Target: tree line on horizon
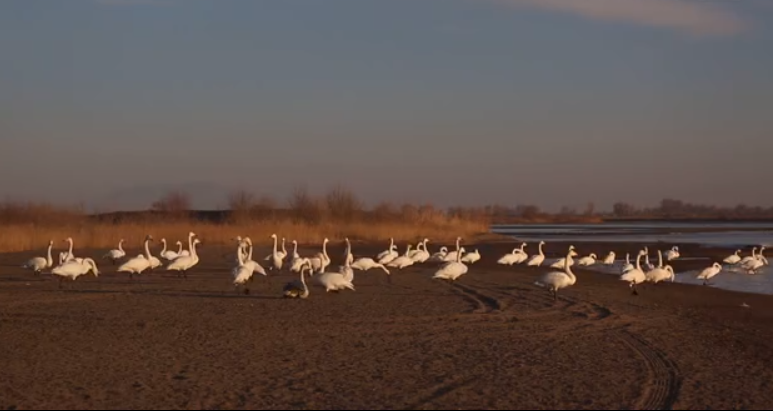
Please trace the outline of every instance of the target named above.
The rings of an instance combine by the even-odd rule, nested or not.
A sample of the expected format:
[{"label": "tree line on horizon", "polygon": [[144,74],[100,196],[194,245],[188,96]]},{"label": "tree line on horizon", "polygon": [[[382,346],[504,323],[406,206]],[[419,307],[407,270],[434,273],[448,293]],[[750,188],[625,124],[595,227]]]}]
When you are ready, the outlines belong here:
[{"label": "tree line on horizon", "polygon": [[430,217],[454,218],[495,224],[500,223],[600,222],[606,219],[762,219],[773,218],[773,207],[750,206],[742,204],[731,207],[697,204],[669,198],[664,199],[655,207],[638,207],[628,202],[616,202],[611,211],[603,212],[597,210],[594,203],[590,201],[581,211],[574,207],[565,206],[555,213],[547,212],[536,205],[522,204],[511,206],[497,204],[474,207],[451,207],[443,209],[430,204],[397,204],[385,201],[369,208],[350,190],[342,186],[335,186],[322,195],[314,195],[301,185],[292,191],[283,206],[274,198],[266,195],[258,196],[248,190],[237,190],[227,194],[227,210],[209,211],[193,210],[191,196],[184,191],[170,191],[152,203],[147,211],[131,212],[97,213],[89,216],[82,207],[58,206],[46,203],[6,201],[0,204],[0,224],[23,223],[47,224],[82,218],[112,216],[122,221],[133,218],[159,216],[165,220],[201,218],[208,213],[210,217],[223,222],[238,222],[247,220],[290,219],[309,224],[330,221],[352,222],[356,220],[371,219],[382,221],[414,221]]}]

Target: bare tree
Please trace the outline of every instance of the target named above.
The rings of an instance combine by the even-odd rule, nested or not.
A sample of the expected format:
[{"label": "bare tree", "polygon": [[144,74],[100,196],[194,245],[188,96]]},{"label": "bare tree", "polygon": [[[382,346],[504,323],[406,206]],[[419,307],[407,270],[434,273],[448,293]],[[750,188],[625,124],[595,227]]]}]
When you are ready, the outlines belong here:
[{"label": "bare tree", "polygon": [[159,211],[176,215],[181,216],[185,215],[191,208],[191,201],[189,195],[184,192],[175,190],[169,192],[156,201],[151,204],[151,209],[155,211]]},{"label": "bare tree", "polygon": [[312,196],[304,185],[300,185],[295,188],[288,199],[288,205],[295,219],[299,221],[304,221],[310,223],[316,223],[320,222],[325,211],[319,201]]},{"label": "bare tree", "polygon": [[329,190],[325,198],[327,208],[331,217],[340,221],[351,221],[356,218],[362,209],[362,205],[353,192],[339,185]]}]

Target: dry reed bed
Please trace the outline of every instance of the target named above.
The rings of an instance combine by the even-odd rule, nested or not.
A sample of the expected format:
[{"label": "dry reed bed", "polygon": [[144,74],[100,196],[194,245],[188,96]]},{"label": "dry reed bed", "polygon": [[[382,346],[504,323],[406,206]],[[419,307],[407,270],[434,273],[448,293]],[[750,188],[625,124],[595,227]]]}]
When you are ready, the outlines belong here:
[{"label": "dry reed bed", "polygon": [[417,241],[426,236],[434,242],[453,242],[458,235],[469,239],[489,232],[487,223],[451,218],[432,218],[425,221],[394,222],[360,221],[345,223],[324,222],[317,224],[311,224],[286,220],[219,224],[199,221],[158,223],[145,223],[139,222],[111,224],[91,222],[69,225],[49,225],[13,224],[0,227],[0,252],[16,252],[45,248],[51,239],[56,249],[64,248],[63,239],[73,237],[76,248],[110,249],[116,247],[119,240],[124,239],[126,248],[139,247],[146,234],[151,234],[158,243],[162,237],[168,239],[171,248],[176,249],[174,241],[185,240],[189,231],[195,232],[204,244],[229,244],[235,236],[249,236],[256,245],[271,245],[270,235],[274,233],[290,242],[295,239],[301,244],[321,244],[325,237],[333,241],[342,241],[346,237],[353,241],[387,242],[391,236],[397,241]]}]

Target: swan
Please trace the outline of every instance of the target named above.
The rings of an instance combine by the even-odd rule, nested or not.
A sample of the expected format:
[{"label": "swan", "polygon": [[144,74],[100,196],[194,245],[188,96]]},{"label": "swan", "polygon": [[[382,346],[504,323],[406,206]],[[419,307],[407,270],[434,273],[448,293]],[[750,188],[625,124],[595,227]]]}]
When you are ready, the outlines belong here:
[{"label": "swan", "polygon": [[270,255],[265,258],[265,260],[271,260],[272,264],[271,269],[281,270],[283,262],[285,255],[280,251],[278,251],[278,238],[276,234],[273,234],[269,237],[273,239],[273,251]]},{"label": "swan", "polygon": [[318,253],[313,257],[309,259],[312,265],[313,271],[319,273],[323,273],[331,261],[328,255],[327,250],[327,245],[330,239],[326,238],[323,241],[322,252]]},{"label": "swan", "polygon": [[700,272],[696,278],[703,280],[703,285],[709,285],[709,280],[713,277],[720,273],[722,269],[722,267],[719,263],[715,262],[710,267],[706,268]]},{"label": "swan", "polygon": [[442,246],[439,251],[433,254],[428,260],[428,261],[433,262],[443,262],[445,258],[445,257],[448,253],[448,251],[447,247],[443,246]]},{"label": "swan", "polygon": [[409,257],[412,246],[411,244],[408,244],[405,254],[393,260],[386,265],[387,267],[401,269],[410,266],[414,264],[414,260]]},{"label": "swan", "polygon": [[178,271],[178,277],[181,275],[187,279],[187,271],[194,267],[200,261],[196,251],[196,245],[201,243],[197,237],[194,241],[193,238],[195,235],[192,231],[189,235],[190,250],[191,256],[182,256],[170,263],[166,268],[167,271]]},{"label": "swan", "polygon": [[395,243],[389,247],[391,247],[391,251],[386,254],[382,253],[377,258],[379,264],[383,264],[385,265],[391,262],[395,259],[399,257],[400,255],[398,251],[398,247]]},{"label": "swan", "polygon": [[521,248],[514,248],[512,252],[504,255],[497,262],[498,264],[507,265],[519,264],[526,260],[528,257],[524,250],[526,243],[522,243]]},{"label": "swan", "polygon": [[245,295],[251,294],[246,282],[252,281],[253,273],[257,271],[266,277],[266,271],[256,262],[252,260],[252,244],[248,237],[244,242],[248,244],[251,249],[246,257],[242,253],[242,241],[237,246],[237,255],[239,259],[239,265],[232,270],[232,275],[234,279],[233,283],[237,291],[239,286],[244,286],[244,291]]},{"label": "swan", "polygon": [[544,262],[545,256],[543,251],[543,247],[546,243],[544,241],[540,241],[538,248],[539,252],[539,254],[535,255],[528,261],[527,266],[535,266],[539,267]]},{"label": "swan", "polygon": [[597,255],[594,253],[589,254],[591,255],[582,258],[578,260],[577,264],[580,266],[590,266],[595,264],[597,259]]},{"label": "swan", "polygon": [[355,291],[353,283],[353,272],[347,261],[346,265],[343,268],[342,272],[324,272],[314,277],[317,284],[325,288],[326,292],[335,291],[337,292],[343,290],[348,289]]},{"label": "swan", "polygon": [[305,263],[310,259],[301,257],[297,250],[298,250],[298,244],[297,240],[293,240],[292,242],[294,246],[293,256],[290,262],[290,271],[298,273],[301,269]]},{"label": "swan", "polygon": [[351,243],[347,236],[345,239],[346,247],[345,255],[346,253],[345,262],[343,266],[339,266],[339,270],[344,276],[346,281],[353,282],[354,276],[354,272],[351,266],[351,263],[353,259],[351,252]]},{"label": "swan", "polygon": [[481,256],[478,249],[476,248],[473,252],[465,254],[461,261],[468,264],[472,264],[480,260]]},{"label": "swan", "polygon": [[457,255],[458,253],[460,258],[466,253],[465,247],[461,247],[456,250],[448,252],[445,256],[443,260],[445,262],[454,262],[458,260]]},{"label": "swan", "polygon": [[622,268],[622,274],[634,269],[635,268],[632,263],[631,265],[630,258],[630,254],[628,253],[626,253],[626,263]]},{"label": "swan", "polygon": [[727,257],[722,261],[727,264],[732,265],[738,264],[741,260],[740,254],[742,250],[736,250],[735,253]]},{"label": "swan", "polygon": [[649,258],[649,254],[646,254],[645,257],[644,267],[649,271],[655,269],[655,266],[651,263]]},{"label": "swan", "polygon": [[642,269],[641,264],[641,258],[646,254],[646,250],[642,250],[637,254],[636,264],[635,268],[626,272],[621,275],[620,279],[623,281],[629,282],[629,285],[632,290],[632,295],[638,295],[638,291],[636,289],[636,285],[642,283],[646,280],[646,276]]},{"label": "swan", "polygon": [[394,238],[390,238],[390,245],[388,249],[384,251],[383,251],[376,256],[376,260],[380,260],[384,258],[388,255],[391,255],[397,247],[396,246],[394,242]]},{"label": "swan", "polygon": [[739,264],[743,265],[749,262],[757,259],[757,257],[756,252],[758,248],[757,247],[753,247],[751,256],[747,256],[742,258],[739,263]]},{"label": "swan", "polygon": [[176,252],[172,250],[167,250],[167,241],[164,237],[160,240],[163,247],[160,253],[161,257],[168,261],[172,261],[180,256],[179,252],[182,251],[182,243],[178,241],[180,247],[180,251]]},{"label": "swan", "polygon": [[742,265],[742,268],[747,271],[748,274],[756,274],[758,269],[759,269],[765,265],[764,260],[759,258],[758,259],[750,261]]},{"label": "swan", "polygon": [[124,250],[122,246],[125,240],[121,239],[118,244],[118,249],[113,249],[107,252],[103,257],[105,259],[110,259],[114,266],[117,261],[126,256],[126,252]]},{"label": "swan", "polygon": [[431,256],[427,250],[427,244],[430,240],[426,238],[417,245],[417,250],[412,253],[410,257],[415,263],[423,263],[427,261]]},{"label": "swan", "polygon": [[[238,266],[245,266],[251,270],[251,274],[256,272],[264,276],[268,276],[266,270],[257,262],[253,260],[253,244],[250,238],[246,237],[244,240],[244,247],[250,248],[246,255],[241,253],[241,259]],[[251,280],[252,275],[250,275]]]},{"label": "swan", "polygon": [[41,274],[42,270],[53,267],[52,250],[54,242],[55,241],[51,240],[48,245],[46,257],[34,257],[27,261],[22,267],[26,269],[32,269],[35,275]]},{"label": "swan", "polygon": [[669,265],[663,266],[663,260],[662,251],[658,249],[658,266],[650,270],[645,274],[647,282],[651,282],[656,284],[669,279],[673,282],[675,278],[675,274],[673,268]]},{"label": "swan", "polygon": [[306,261],[301,265],[300,272],[300,281],[293,281],[286,284],[283,288],[283,296],[286,298],[291,298],[306,299],[309,295],[309,289],[306,283],[305,278],[305,272],[307,269],[311,272],[312,269],[311,264],[307,258]]},{"label": "swan", "polygon": [[680,254],[678,246],[673,246],[671,250],[669,250],[666,254],[667,261],[670,261],[676,259],[680,257]]},{"label": "swan", "polygon": [[178,241],[180,240],[176,241],[176,245],[178,245],[178,258],[181,257],[189,256],[191,255],[189,250],[184,250],[182,241]]},{"label": "swan", "polygon": [[462,237],[457,237],[456,244],[456,261],[448,262],[439,268],[432,277],[434,279],[443,279],[451,281],[454,281],[468,272],[468,267],[461,261],[463,248],[460,247]]},{"label": "swan", "polygon": [[570,247],[566,258],[563,259],[564,264],[563,271],[555,271],[549,272],[541,276],[538,281],[535,282],[536,285],[546,288],[553,294],[554,300],[557,300],[557,292],[559,289],[568,287],[576,283],[576,275],[572,272],[570,263],[571,257],[574,252],[573,248]]},{"label": "swan", "polygon": [[73,253],[73,247],[74,243],[72,238],[69,237],[63,241],[69,243],[69,248],[67,252],[60,253],[60,263],[62,263],[70,261],[74,259],[75,259],[75,257]]},{"label": "swan", "polygon": [[139,274],[151,267],[151,257],[149,249],[149,242],[153,240],[152,235],[147,235],[144,241],[144,249],[145,255],[138,256],[127,261],[118,268],[116,272],[128,272],[130,280],[133,279],[133,274]]},{"label": "swan", "polygon": [[609,253],[604,259],[602,263],[605,265],[613,265],[615,261],[616,257],[616,253],[614,251],[610,251]]},{"label": "swan", "polygon": [[82,262],[71,260],[52,269],[51,274],[59,277],[59,288],[61,288],[63,279],[70,279],[74,282],[77,278],[90,272],[92,272],[96,278],[99,276],[99,271],[96,264],[92,258],[84,258]]},{"label": "swan", "polygon": [[385,265],[379,263],[372,259],[373,258],[366,257],[355,260],[351,265],[352,268],[363,271],[367,271],[374,268],[378,268],[383,270],[387,275],[391,274]]},{"label": "swan", "polygon": [[[550,265],[551,268],[562,269],[564,266],[564,258],[560,258]],[[568,262],[570,266],[574,265],[574,261],[572,257],[578,256],[573,245],[570,245],[569,249],[571,250],[570,255]]]}]

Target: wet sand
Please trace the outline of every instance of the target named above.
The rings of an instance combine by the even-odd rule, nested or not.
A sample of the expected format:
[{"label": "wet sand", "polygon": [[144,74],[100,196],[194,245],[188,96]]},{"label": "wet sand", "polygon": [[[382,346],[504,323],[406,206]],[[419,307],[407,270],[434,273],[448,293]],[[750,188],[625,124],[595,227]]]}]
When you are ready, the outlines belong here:
[{"label": "wet sand", "polygon": [[[163,271],[145,275],[139,284],[128,284],[128,277],[101,260],[102,276],[82,278],[63,291],[50,276],[36,277],[16,267],[33,253],[0,255],[0,409],[147,408],[375,409],[502,408],[529,409],[573,408],[670,409],[761,409],[773,406],[773,297],[671,283],[644,287],[636,298],[624,284],[611,275],[578,270],[578,284],[560,293],[558,302],[532,283],[549,268],[501,267],[494,262],[516,244],[502,241],[478,245],[484,259],[470,267],[469,273],[454,284],[429,279],[435,269],[429,264],[394,272],[390,279],[381,271],[355,272],[356,292],[329,293],[313,286],[308,301],[280,299],[282,286],[296,276],[274,273],[255,279],[250,297],[236,293],[230,284],[231,250],[204,247],[200,264],[185,281]],[[580,254],[605,254],[609,245],[583,245]],[[355,255],[374,254],[385,247],[355,245]],[[564,253],[565,244],[549,244],[545,251],[553,258]],[[329,247],[335,263],[342,261],[342,247]],[[674,263],[678,271],[698,262],[687,261]],[[713,252],[724,257],[725,250],[700,250],[702,255]],[[102,255],[100,249],[82,255]],[[306,256],[317,249],[300,250]]]}]

